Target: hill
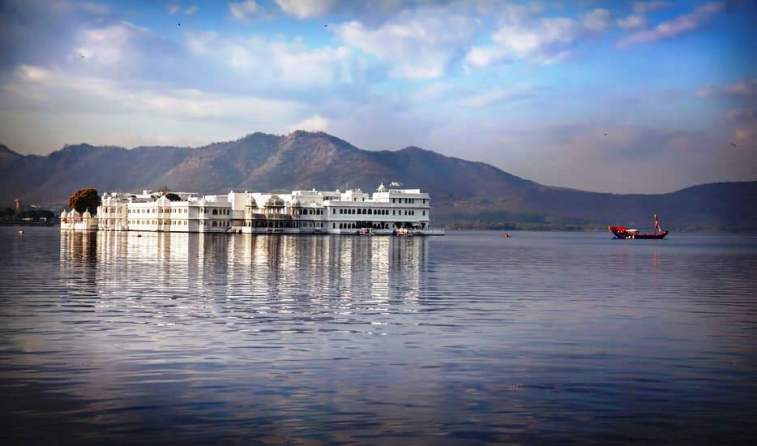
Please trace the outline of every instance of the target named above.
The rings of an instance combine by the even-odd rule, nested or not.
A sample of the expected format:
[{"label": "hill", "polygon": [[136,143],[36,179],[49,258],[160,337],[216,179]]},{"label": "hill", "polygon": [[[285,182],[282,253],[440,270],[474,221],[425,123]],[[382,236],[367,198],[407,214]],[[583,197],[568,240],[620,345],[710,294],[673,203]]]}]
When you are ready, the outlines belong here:
[{"label": "hill", "polygon": [[757,223],[757,182],[716,183],[697,186],[666,194],[614,194],[590,192],[542,185],[510,174],[490,165],[446,156],[416,147],[409,147],[395,151],[365,151],[327,133],[297,131],[285,136],[255,133],[235,141],[214,143],[203,147],[139,147],[132,149],[92,146],[87,144],[69,145],[46,156],[22,155],[0,145],[0,204],[18,197],[27,202],[49,204],[62,203],[73,190],[87,186],[103,191],[135,191],[168,185],[172,190],[218,193],[233,190],[265,191],[319,188],[326,189],[357,187],[370,191],[381,181],[399,181],[410,187],[420,187],[431,194],[435,222],[473,227],[533,227],[537,228],[602,227],[611,222],[647,227],[653,213],[660,213],[666,226],[677,229],[756,230]]}]

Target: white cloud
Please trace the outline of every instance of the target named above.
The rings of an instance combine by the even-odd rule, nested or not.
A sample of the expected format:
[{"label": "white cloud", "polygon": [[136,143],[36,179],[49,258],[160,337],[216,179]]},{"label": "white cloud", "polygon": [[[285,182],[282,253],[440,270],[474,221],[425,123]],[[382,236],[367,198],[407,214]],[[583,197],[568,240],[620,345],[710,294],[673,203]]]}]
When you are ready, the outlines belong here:
[{"label": "white cloud", "polygon": [[730,146],[739,149],[757,149],[757,78],[740,80],[723,86],[707,86],[699,89],[696,94],[702,97],[712,97],[721,99],[736,106],[727,110],[725,115],[733,133],[733,140]]},{"label": "white cloud", "polygon": [[[220,51],[227,58],[227,62],[237,73],[252,76],[258,82],[274,84],[283,87],[328,86],[339,83],[351,83],[354,69],[350,50],[345,47],[331,47],[309,48],[299,41],[270,41],[260,38],[254,38],[241,41],[229,41],[221,44]],[[195,42],[194,45],[199,47],[201,43]]]},{"label": "white cloud", "polygon": [[531,85],[521,85],[508,88],[497,88],[470,96],[462,100],[462,105],[469,107],[485,107],[515,100],[527,98],[533,95],[534,89]]},{"label": "white cloud", "polygon": [[643,15],[637,14],[633,14],[618,20],[618,25],[622,28],[627,30],[634,29],[642,28],[646,26],[646,19]]},{"label": "white cloud", "polygon": [[752,98],[757,97],[757,78],[753,79],[742,80],[726,86],[724,90],[729,94],[738,96],[746,98]]},{"label": "white cloud", "polygon": [[302,19],[315,17],[323,15],[330,11],[336,4],[336,0],[276,0],[276,2],[283,11],[298,18]]},{"label": "white cloud", "polygon": [[645,14],[652,11],[664,8],[670,6],[670,2],[666,1],[653,0],[651,1],[637,1],[633,3],[632,9],[634,13],[639,14]]},{"label": "white cloud", "polygon": [[107,5],[102,4],[94,2],[85,2],[77,5],[82,11],[95,15],[99,16],[103,16],[107,15],[111,13],[111,8]]},{"label": "white cloud", "polygon": [[[61,144],[57,138],[72,138],[77,141],[87,141],[122,145],[129,141],[144,141],[150,131],[165,141],[174,142],[189,139],[196,141],[201,130],[232,137],[254,130],[285,131],[288,123],[295,122],[310,113],[307,106],[297,101],[265,98],[252,95],[214,93],[193,89],[171,88],[161,84],[124,82],[25,65],[17,68],[13,77],[8,79],[0,89],[0,115],[11,113],[44,127],[41,123],[49,121],[47,117],[54,117],[54,126],[67,129],[47,136],[46,142],[52,139]],[[22,138],[23,129],[14,129],[0,124],[3,132]],[[110,127],[112,131],[101,135],[100,128]],[[171,129],[159,127],[156,123],[170,125]],[[139,129],[139,135],[133,135],[133,129]]]},{"label": "white cloud", "polygon": [[219,42],[219,35],[214,32],[209,32],[191,33],[192,32],[186,34],[186,43],[190,52],[197,55],[204,55],[210,53],[213,46]]},{"label": "white cloud", "polygon": [[551,45],[560,44],[568,44],[573,42],[579,30],[577,24],[573,19],[564,17],[558,17],[556,18],[547,18],[541,19],[538,28],[532,29],[503,27],[493,35],[493,41],[510,50],[517,55],[522,56],[527,56],[535,53]]},{"label": "white cloud", "polygon": [[753,108],[736,108],[728,110],[727,115],[728,119],[735,122],[742,121],[752,120],[757,119],[757,111]]},{"label": "white cloud", "polygon": [[751,79],[743,79],[724,86],[717,86],[709,85],[699,88],[696,93],[698,97],[727,97],[731,99],[744,100],[757,99],[757,78]]},{"label": "white cloud", "polygon": [[185,15],[192,15],[196,13],[199,9],[197,5],[192,5],[184,9],[183,9],[179,2],[169,3],[167,8],[170,15],[174,15],[178,13],[182,13]]},{"label": "white cloud", "polygon": [[692,31],[696,29],[717,14],[725,9],[725,2],[711,2],[698,7],[690,13],[681,15],[671,20],[662,22],[652,29],[638,31],[621,40],[618,45],[622,47],[643,43],[648,43],[664,39],[672,38],[684,33]]},{"label": "white cloud", "polygon": [[290,131],[300,130],[311,131],[311,132],[318,131],[322,131],[326,132],[329,128],[329,121],[325,118],[320,115],[316,114],[301,121],[290,127]]},{"label": "white cloud", "polygon": [[147,35],[147,30],[127,22],[121,22],[103,28],[87,29],[80,32],[78,39],[78,46],[75,51],[78,56],[85,59],[87,63],[94,63],[102,66],[111,67],[125,61],[132,63],[138,58],[139,54],[130,44],[136,37]]},{"label": "white cloud", "polygon": [[585,14],[583,22],[584,26],[589,30],[594,31],[602,31],[608,28],[611,24],[612,14],[607,9],[597,8]]},{"label": "white cloud", "polygon": [[54,71],[36,66],[23,65],[18,68],[12,81],[3,85],[0,98],[14,110],[45,110],[64,111],[72,115],[85,112],[107,114],[142,113],[146,116],[161,116],[182,119],[227,119],[240,120],[273,119],[279,122],[292,122],[297,115],[301,116],[305,106],[295,101],[260,98],[248,95],[231,95],[211,93],[193,89],[168,89],[157,85],[143,84],[127,84],[101,77],[81,76],[62,71]]},{"label": "white cloud", "polygon": [[229,4],[229,9],[230,13],[234,19],[241,21],[245,21],[249,20],[256,15],[259,11],[259,7],[255,0],[245,0],[240,2],[233,2]]},{"label": "white cloud", "polygon": [[359,49],[378,58],[392,67],[390,71],[391,76],[410,79],[430,79],[442,77],[452,60],[472,38],[474,29],[478,26],[477,21],[467,16],[455,14],[452,9],[440,7],[430,7],[403,11],[377,28],[371,29],[356,20],[341,25],[336,28],[336,34],[346,45]]},{"label": "white cloud", "polygon": [[475,46],[470,49],[466,55],[465,60],[467,65],[477,68],[483,68],[506,59],[509,53],[507,49],[496,46],[491,45],[487,46]]},{"label": "white cloud", "polygon": [[757,149],[757,109],[754,105],[742,108],[736,108],[728,110],[726,115],[728,120],[733,126],[733,141],[731,146],[740,149]]},{"label": "white cloud", "polygon": [[733,144],[737,147],[748,148],[752,148],[757,147],[757,126],[750,127],[739,127],[734,130],[734,140]]},{"label": "white cloud", "polygon": [[17,76],[23,81],[27,81],[33,83],[44,83],[50,80],[52,76],[50,71],[44,68],[36,66],[28,65],[21,65],[17,70]]},{"label": "white cloud", "polygon": [[538,17],[538,9],[512,5],[504,10],[501,26],[491,34],[491,44],[477,45],[469,49],[465,57],[466,67],[481,68],[498,63],[509,63],[520,60],[540,64],[550,64],[560,62],[571,55],[575,46],[581,41],[604,31],[612,25],[612,14],[608,9],[598,8],[589,11],[579,20],[569,17]]},{"label": "white cloud", "polygon": [[493,45],[481,46],[475,46],[471,48],[466,56],[467,65],[479,68],[500,62],[511,62],[515,60],[525,60],[536,63],[548,64],[557,62],[570,55],[570,46],[577,38],[584,29],[573,19],[565,17],[543,18],[534,23],[510,24],[503,26],[492,35]]}]

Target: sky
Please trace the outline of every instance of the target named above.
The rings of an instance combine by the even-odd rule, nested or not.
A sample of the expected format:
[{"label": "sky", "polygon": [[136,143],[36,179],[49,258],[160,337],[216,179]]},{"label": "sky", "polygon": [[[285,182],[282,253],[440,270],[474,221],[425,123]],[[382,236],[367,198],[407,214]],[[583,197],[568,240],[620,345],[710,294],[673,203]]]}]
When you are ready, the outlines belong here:
[{"label": "sky", "polygon": [[377,0],[367,2],[330,0],[144,1],[0,0],[0,142],[23,154],[47,154],[68,144],[196,146],[235,139],[256,131],[284,135],[296,129],[327,132],[371,151],[417,146],[451,156],[490,163],[510,173],[546,184],[597,191],[659,193],[708,182],[757,179],[757,3],[752,1],[607,1],[593,0],[526,2],[478,0],[465,1]]}]

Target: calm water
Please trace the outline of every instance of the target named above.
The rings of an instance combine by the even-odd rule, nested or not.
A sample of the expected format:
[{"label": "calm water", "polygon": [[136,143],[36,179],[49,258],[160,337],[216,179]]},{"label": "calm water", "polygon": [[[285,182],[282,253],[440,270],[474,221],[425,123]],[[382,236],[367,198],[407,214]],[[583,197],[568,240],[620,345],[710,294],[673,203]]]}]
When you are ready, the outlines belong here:
[{"label": "calm water", "polygon": [[510,240],[491,232],[453,233],[439,238],[234,236],[135,234],[61,234],[54,228],[26,228],[22,238],[16,228],[0,228],[0,442],[42,444],[59,443],[423,444],[542,443],[752,443],[757,436],[757,237],[674,234],[666,241],[616,241],[604,233],[514,233]]}]

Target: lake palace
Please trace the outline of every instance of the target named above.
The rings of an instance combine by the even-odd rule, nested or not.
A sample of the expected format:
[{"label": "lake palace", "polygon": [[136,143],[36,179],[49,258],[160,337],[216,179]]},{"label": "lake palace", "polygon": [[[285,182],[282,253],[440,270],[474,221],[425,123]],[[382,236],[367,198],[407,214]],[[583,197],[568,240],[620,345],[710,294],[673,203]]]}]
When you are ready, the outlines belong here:
[{"label": "lake palace", "polygon": [[224,195],[200,195],[181,192],[165,193],[146,190],[139,194],[115,192],[104,194],[95,216],[88,212],[80,213],[73,209],[61,214],[61,230],[140,231],[165,232],[216,233],[352,234],[401,235],[443,235],[443,230],[430,227],[430,196],[419,189],[403,189],[397,182],[385,187],[382,183],[372,195],[357,189],[339,191],[297,190],[287,194],[272,193],[230,192]]}]

